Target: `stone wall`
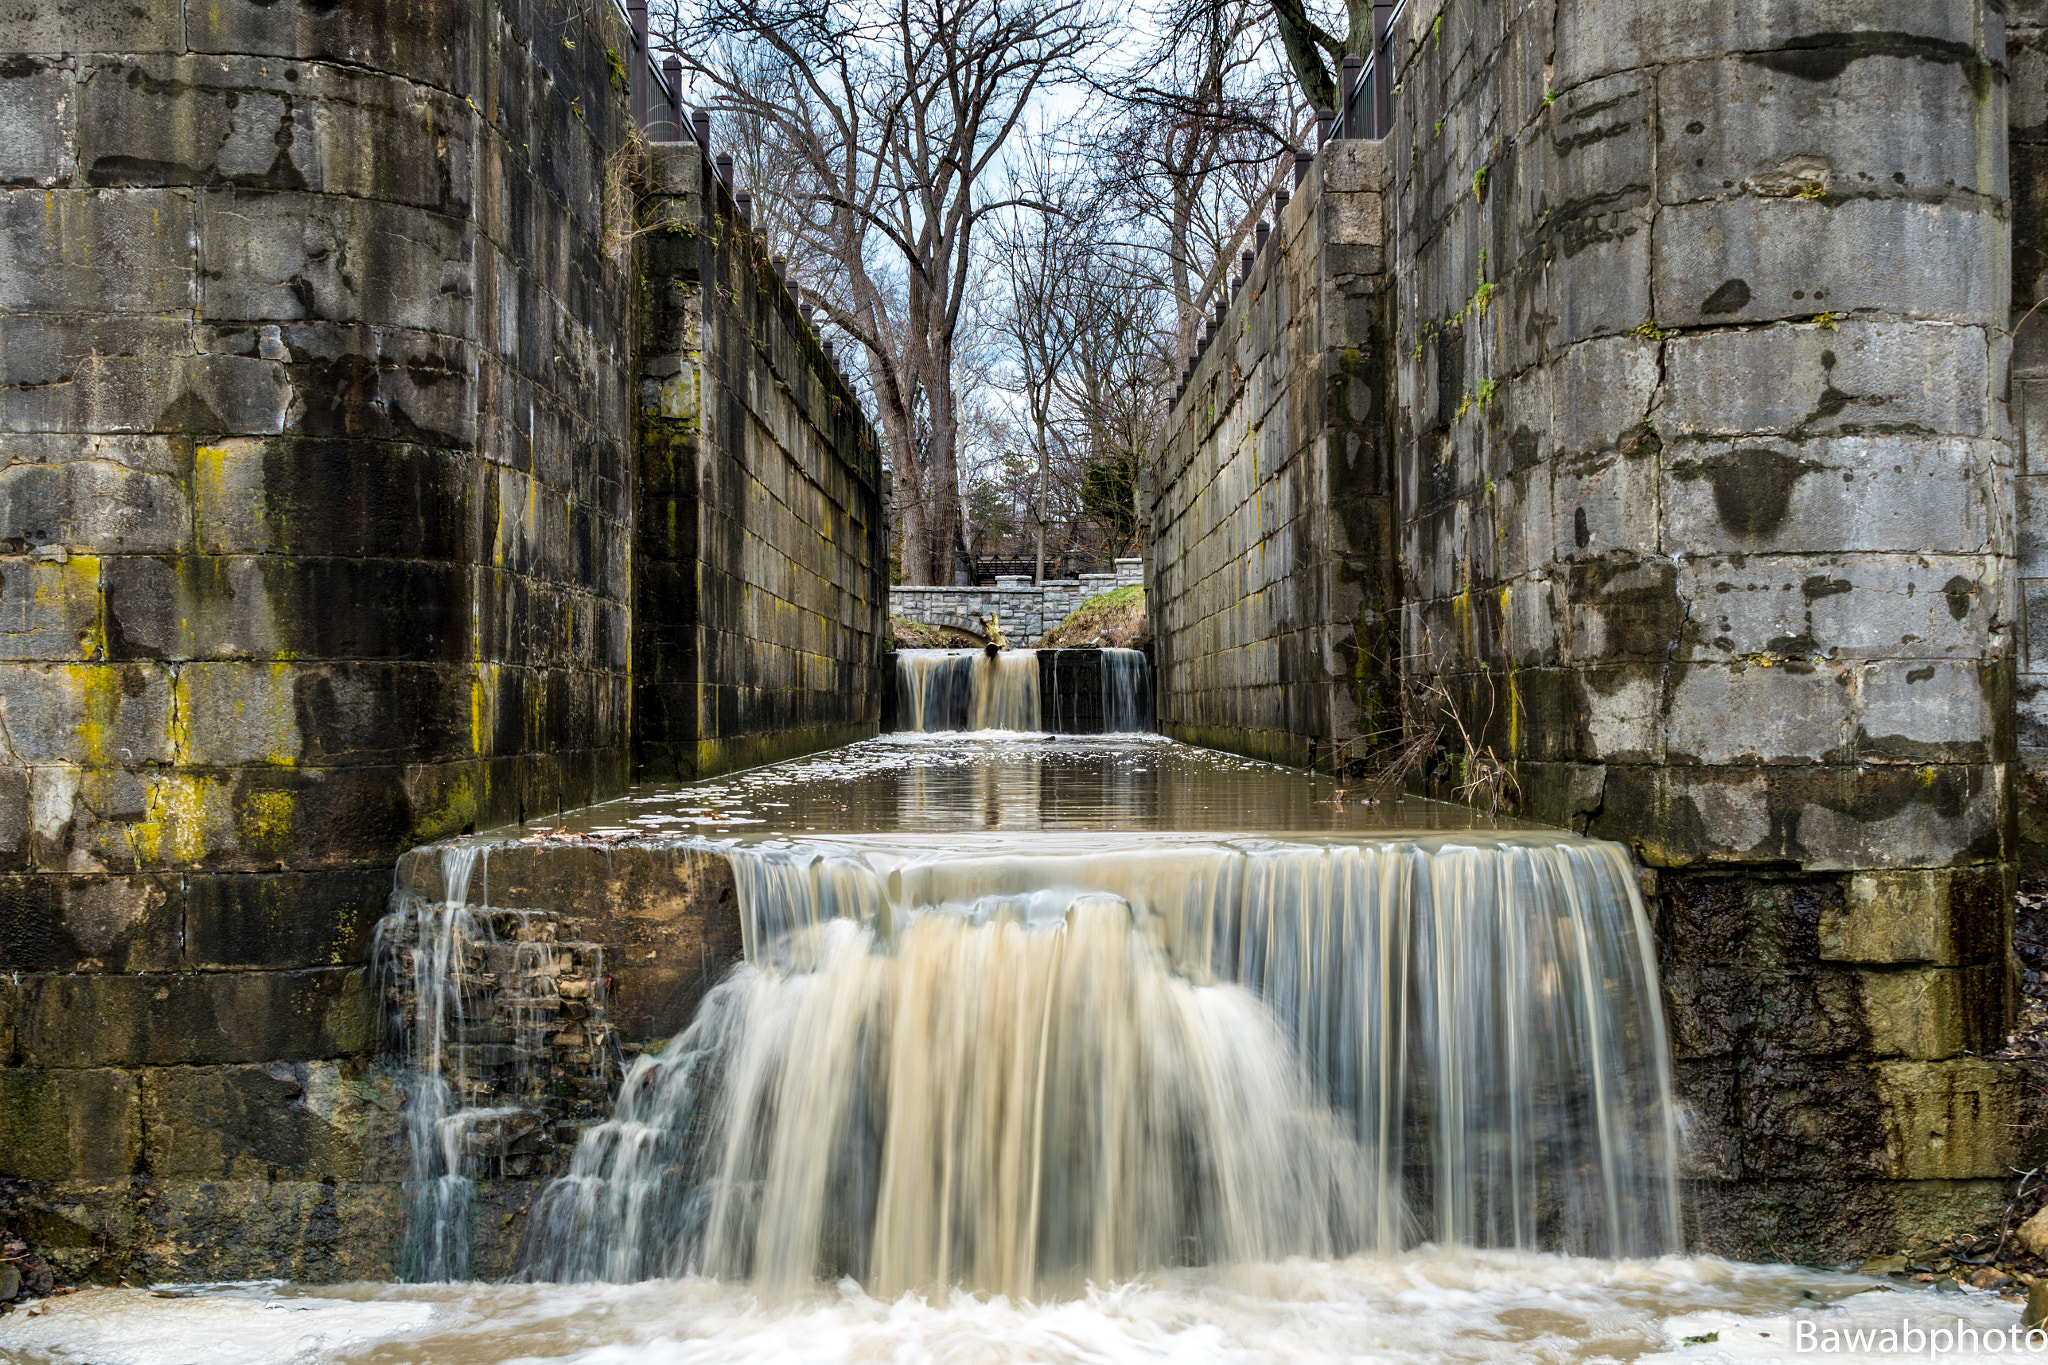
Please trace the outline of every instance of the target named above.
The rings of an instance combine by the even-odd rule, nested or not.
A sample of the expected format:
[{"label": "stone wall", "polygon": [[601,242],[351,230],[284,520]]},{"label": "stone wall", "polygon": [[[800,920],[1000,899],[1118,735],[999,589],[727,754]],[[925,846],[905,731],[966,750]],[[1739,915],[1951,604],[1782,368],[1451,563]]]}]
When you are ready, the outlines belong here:
[{"label": "stone wall", "polygon": [[1177,739],[1301,765],[1330,768],[1378,728],[1388,654],[1386,612],[1392,546],[1378,320],[1383,304],[1382,147],[1346,141],[1317,157],[1235,298],[1175,409],[1141,502],[1146,528],[1160,728]]},{"label": "stone wall", "polygon": [[1403,82],[1389,159],[1397,302],[1393,338],[1405,655],[1448,676],[1494,747],[1517,762],[1527,814],[1629,843],[1652,872],[1681,1097],[1693,1116],[1694,1240],[1717,1252],[1828,1257],[1891,1249],[1940,1220],[2000,1207],[2014,1144],[2015,1077],[1974,1057],[1999,1045],[2013,1009],[2007,906],[2014,590],[2006,371],[2005,71],[1997,7],[1845,5],[1823,27],[1772,7],[1687,11],[1629,0],[1554,5],[1421,4],[1397,42]]},{"label": "stone wall", "polygon": [[[638,681],[648,772],[708,771],[874,731],[883,605],[874,440],[723,197],[703,193],[696,152],[637,143],[617,52],[633,50],[611,5],[565,13],[535,0],[364,8],[152,0],[114,12],[29,0],[0,39],[0,244],[0,1024],[0,1177],[0,1217],[52,1252],[64,1274],[341,1280],[385,1273],[402,1169],[388,1153],[400,1097],[376,1071],[370,945],[402,851],[456,833],[538,818],[621,792],[632,774],[632,681]],[[642,207],[669,226],[636,233],[635,194],[650,181],[682,191]]]},{"label": "stone wall", "polygon": [[120,1243],[130,1274],[262,1273],[337,1280],[373,1271],[321,1227],[391,1216],[348,1121],[391,1101],[359,1073],[373,1023],[363,971],[398,853],[425,840],[579,804],[620,788],[626,776],[626,270],[604,247],[601,182],[628,125],[604,49],[622,42],[535,3],[423,4],[407,11],[154,0],[118,11],[32,1],[9,16],[0,68],[0,621],[6,764],[0,768],[0,1061],[0,1169],[62,1190],[29,1218],[33,1239],[83,1263]]},{"label": "stone wall", "polygon": [[[1638,0],[1411,3],[1392,45],[1400,82],[1383,162],[1340,142],[1320,155],[1310,185],[1356,163],[1385,195],[1386,312],[1366,380],[1390,414],[1401,663],[1409,678],[1443,678],[1481,742],[1514,764],[1522,813],[1631,844],[1642,864],[1659,935],[1682,1102],[1692,1117],[1688,1164],[1695,1245],[1734,1255],[1842,1260],[2001,1210],[2020,1138],[2016,1073],[1989,1060],[2013,1018],[2010,924],[2017,591],[2008,385],[2007,60],[1999,5],[1831,5],[1825,22],[1784,6],[1675,7]],[[1156,624],[1168,706],[1192,692],[1188,660],[1262,654],[1267,688],[1305,698],[1354,675],[1303,646],[1298,620],[1259,606],[1273,556],[1300,563],[1359,542],[1303,543],[1309,512],[1277,474],[1291,445],[1257,443],[1219,400],[1209,453],[1188,459],[1221,368],[1270,384],[1242,297],[1184,399],[1161,461],[1163,510],[1224,491],[1242,520],[1155,518],[1155,561],[1238,578],[1206,613],[1162,582]],[[1284,739],[1181,726],[1175,734],[1301,761],[1350,735],[1306,704],[1282,709]],[[1312,371],[1261,401],[1284,417],[1332,406]],[[1307,260],[1298,293],[1348,278]],[[1239,538],[1205,550],[1199,526],[1229,526]],[[1246,289],[1255,319],[1268,264]]]},{"label": "stone wall", "polygon": [[951,626],[980,635],[984,633],[983,618],[993,612],[1012,647],[1031,648],[1089,598],[1145,581],[1142,558],[1117,559],[1112,574],[1082,574],[1072,579],[1051,579],[1035,585],[1026,577],[997,576],[993,585],[968,587],[895,585],[889,591],[889,611],[900,619],[938,626]]},{"label": "stone wall", "polygon": [[703,777],[871,736],[881,725],[881,654],[887,643],[888,556],[878,440],[853,394],[777,276],[760,237],[740,222],[733,199],[694,143],[655,145],[647,230],[639,239],[642,280],[634,695],[635,746],[643,777]]},{"label": "stone wall", "polygon": [[2017,798],[2020,855],[2030,874],[2048,873],[2048,309],[2033,311],[2048,295],[2048,5],[2038,0],[2012,0],[2006,7],[2007,106],[2011,192],[2011,420],[2016,478],[2017,666],[2016,690]]}]

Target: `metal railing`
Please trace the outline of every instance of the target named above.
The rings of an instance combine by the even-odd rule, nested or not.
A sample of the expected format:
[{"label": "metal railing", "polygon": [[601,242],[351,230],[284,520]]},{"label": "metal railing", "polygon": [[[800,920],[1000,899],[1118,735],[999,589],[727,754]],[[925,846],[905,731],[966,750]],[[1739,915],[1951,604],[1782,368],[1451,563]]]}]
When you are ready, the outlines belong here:
[{"label": "metal railing", "polygon": [[682,105],[682,62],[672,52],[656,66],[649,36],[649,12],[646,0],[613,0],[620,13],[626,18],[633,50],[627,63],[630,82],[632,111],[635,124],[649,141],[697,141],[709,155],[708,115],[700,110],[686,117]]},{"label": "metal railing", "polygon": [[[1193,316],[1201,319],[1201,331],[1191,337],[1191,349],[1180,375],[1174,398],[1176,407],[1235,298],[1267,244],[1271,230],[1264,216],[1270,204],[1275,220],[1306,176],[1311,160],[1291,151],[1284,152],[1205,278],[1190,309]],[[1341,65],[1340,109],[1317,109],[1296,131],[1294,141],[1305,144],[1313,125],[1318,150],[1337,138],[1378,140],[1391,132],[1394,63],[1391,52],[1393,29],[1408,7],[1409,0],[1375,0],[1372,13],[1373,37],[1368,57],[1347,56]],[[1210,317],[1210,300],[1223,289],[1234,257],[1239,270]],[[1240,251],[1248,235],[1256,241],[1253,250]]]},{"label": "metal railing", "polygon": [[1373,7],[1373,42],[1366,57],[1346,57],[1343,63],[1342,100],[1337,137],[1360,139],[1381,139],[1391,130],[1393,61],[1389,51],[1393,27],[1406,7],[1408,0],[1375,0]]}]

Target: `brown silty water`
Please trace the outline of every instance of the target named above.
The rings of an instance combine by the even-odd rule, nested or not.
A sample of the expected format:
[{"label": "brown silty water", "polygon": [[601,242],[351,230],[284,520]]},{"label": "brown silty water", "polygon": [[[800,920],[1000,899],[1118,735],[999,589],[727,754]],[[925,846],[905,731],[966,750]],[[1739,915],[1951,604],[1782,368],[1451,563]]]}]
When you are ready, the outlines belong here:
[{"label": "brown silty water", "polygon": [[[1616,846],[1416,800],[1369,803],[1334,780],[1135,734],[1088,737],[966,731],[896,735],[710,782],[646,791],[574,815],[555,839],[713,849],[733,864],[746,955],[680,1036],[637,1060],[532,1214],[514,1283],[463,1283],[473,1183],[460,1137],[510,1098],[442,1066],[475,1004],[449,968],[487,936],[489,858],[515,830],[432,852],[439,898],[403,904],[385,936],[426,989],[413,998],[413,1273],[431,1283],[318,1289],[264,1285],[81,1295],[33,1322],[0,1321],[0,1349],[24,1360],[571,1360],[1343,1360],[1706,1359],[1685,1338],[1709,1338],[1718,1358],[1791,1359],[1795,1334],[1959,1320],[1976,1332],[2017,1326],[2017,1309],[1984,1296],[1899,1294],[1857,1277],[1683,1257],[1678,1246],[1682,1116],[1673,1109],[1650,937],[1627,854]],[[537,971],[576,945],[500,951]]]}]

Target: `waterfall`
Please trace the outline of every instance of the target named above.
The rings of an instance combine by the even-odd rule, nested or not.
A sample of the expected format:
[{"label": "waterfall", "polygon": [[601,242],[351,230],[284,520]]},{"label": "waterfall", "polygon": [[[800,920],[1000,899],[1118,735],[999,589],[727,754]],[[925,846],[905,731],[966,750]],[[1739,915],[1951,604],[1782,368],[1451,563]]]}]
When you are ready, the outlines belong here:
[{"label": "waterfall", "polygon": [[1670,1077],[1648,928],[1625,853],[1597,840],[1521,834],[1298,840],[1158,838],[1136,844],[1011,835],[946,850],[885,837],[765,843],[733,849],[748,955],[679,1038],[633,1065],[612,1119],[588,1132],[528,1226],[527,1273],[538,1278],[623,1280],[688,1272],[749,1276],[772,1289],[850,1273],[880,1293],[950,1284],[1043,1295],[1173,1264],[1401,1250],[1422,1241],[1629,1256],[1675,1251],[1679,1237]]},{"label": "waterfall", "polygon": [[1150,662],[1142,651],[1122,648],[1092,648],[1040,651],[1043,692],[1047,693],[1048,729],[1057,733],[1127,733],[1153,730]]},{"label": "waterfall", "polygon": [[1153,728],[1151,713],[1151,672],[1149,660],[1142,651],[1124,648],[1105,648],[1100,651],[1105,732],[1114,733],[1148,731]]},{"label": "waterfall", "polygon": [[923,732],[986,729],[1068,733],[1131,732],[1151,730],[1151,666],[1142,651],[1127,649],[1004,651],[991,658],[982,650],[901,650],[896,653],[897,729]]},{"label": "waterfall", "polygon": [[[589,1052],[588,1094],[604,1095],[610,1056],[603,1050],[605,998],[601,947],[558,938],[560,917],[544,911],[495,910],[488,907],[488,844],[456,843],[410,853],[402,864],[391,910],[377,925],[373,947],[389,1051],[404,1060],[408,1149],[407,1236],[399,1257],[401,1277],[419,1281],[470,1279],[473,1207],[480,1177],[522,1173],[550,1143],[550,1089],[560,1089],[563,1052]],[[594,1016],[595,1026],[563,1022],[556,982],[585,956],[593,979],[578,1015]]]}]

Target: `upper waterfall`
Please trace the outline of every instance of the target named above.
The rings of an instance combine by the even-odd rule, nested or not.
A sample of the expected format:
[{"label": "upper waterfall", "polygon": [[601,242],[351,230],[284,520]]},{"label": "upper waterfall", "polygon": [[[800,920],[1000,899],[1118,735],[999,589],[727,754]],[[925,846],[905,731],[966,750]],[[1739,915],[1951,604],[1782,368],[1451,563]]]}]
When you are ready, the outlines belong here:
[{"label": "upper waterfall", "polygon": [[992,655],[980,650],[900,650],[896,654],[894,729],[913,732],[996,730],[1071,733],[1130,733],[1151,730],[1151,667],[1143,652],[1135,649],[1002,650]]}]

